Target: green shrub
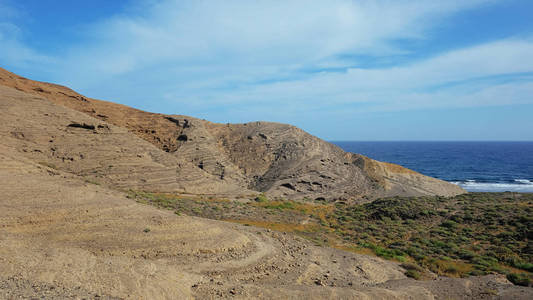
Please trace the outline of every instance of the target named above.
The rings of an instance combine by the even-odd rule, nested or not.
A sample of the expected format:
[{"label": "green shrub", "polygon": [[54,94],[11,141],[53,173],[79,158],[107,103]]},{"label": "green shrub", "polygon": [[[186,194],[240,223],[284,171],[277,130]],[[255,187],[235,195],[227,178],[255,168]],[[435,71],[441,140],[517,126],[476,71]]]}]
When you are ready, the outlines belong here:
[{"label": "green shrub", "polygon": [[525,270],[531,272],[533,272],[533,264],[531,263],[513,263],[513,266],[517,268]]},{"label": "green shrub", "polygon": [[281,202],[283,203],[275,204],[269,204],[263,207],[270,209],[276,209],[280,210],[287,209],[292,209],[294,208],[294,204],[291,202]]},{"label": "green shrub", "polygon": [[418,280],[422,277],[421,276],[420,272],[419,272],[415,270],[407,270],[405,273],[406,276],[412,278],[416,280]]},{"label": "green shrub", "polygon": [[445,227],[451,229],[453,229],[457,228],[457,223],[451,220],[447,220],[440,224],[442,225],[439,226]]},{"label": "green shrub", "polygon": [[412,270],[420,272],[423,272],[423,268],[417,265],[409,263],[402,263],[400,266],[408,271],[408,270]]},{"label": "green shrub", "polygon": [[263,194],[261,194],[259,195],[255,198],[256,203],[257,202],[267,202],[268,200],[268,198]]},{"label": "green shrub", "polygon": [[510,273],[512,274],[507,275],[507,279],[513,283],[513,284],[523,286],[531,286],[532,284],[532,278],[526,274]]},{"label": "green shrub", "polygon": [[459,272],[458,268],[452,265],[450,265],[446,267],[444,271],[447,273],[450,273],[455,274]]},{"label": "green shrub", "polygon": [[459,251],[459,256],[461,259],[470,260],[471,260],[476,257],[476,254],[474,252],[466,250],[463,250]]}]

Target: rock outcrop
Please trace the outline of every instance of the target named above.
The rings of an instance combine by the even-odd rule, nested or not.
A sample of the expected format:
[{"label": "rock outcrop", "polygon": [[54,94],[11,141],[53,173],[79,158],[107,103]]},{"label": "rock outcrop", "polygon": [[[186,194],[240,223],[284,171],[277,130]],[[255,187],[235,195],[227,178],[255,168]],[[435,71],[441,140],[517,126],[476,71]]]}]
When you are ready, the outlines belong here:
[{"label": "rock outcrop", "polygon": [[15,146],[63,170],[85,176],[94,177],[119,187],[166,191],[237,196],[263,192],[272,197],[282,197],[292,199],[370,199],[381,196],[401,195],[405,196],[424,195],[451,196],[465,192],[458,186],[426,176],[393,164],[379,162],[357,154],[345,152],[338,147],[311,135],[293,126],[268,122],[255,122],[243,124],[218,124],[186,116],[149,113],[122,105],[88,98],[62,86],[29,80],[0,68],[1,94],[3,98],[1,116],[7,122],[10,133],[25,135],[24,142]]},{"label": "rock outcrop", "polygon": [[514,286],[503,277],[489,276],[464,279],[439,278],[431,281],[416,281],[405,276],[405,271],[396,263],[377,258],[314,245],[309,242],[291,235],[263,229],[175,214],[171,211],[158,209],[126,199],[125,194],[90,182],[84,182],[82,178],[33,161],[10,147],[0,143],[0,299],[263,299],[447,299],[487,299],[487,291],[504,299],[531,299],[531,288]]},{"label": "rock outcrop", "polygon": [[416,281],[403,275],[406,270],[396,263],[368,256],[317,246],[293,235],[257,228],[181,215],[131,201],[121,189],[130,189],[225,195],[248,195],[262,191],[274,196],[334,199],[393,194],[433,194],[450,195],[463,192],[459,188],[392,164],[381,163],[359,155],[349,153],[289,125],[259,122],[235,125],[216,124],[184,116],[152,114],[116,104],[86,98],[64,87],[27,80],[0,69],[0,276],[0,299],[38,298],[55,299],[212,299],[216,298],[249,299],[360,299],[430,299],[450,297],[460,299],[486,299],[488,294],[515,299],[531,299],[531,289],[514,286],[503,277],[489,276],[464,279],[439,278],[431,281]]}]

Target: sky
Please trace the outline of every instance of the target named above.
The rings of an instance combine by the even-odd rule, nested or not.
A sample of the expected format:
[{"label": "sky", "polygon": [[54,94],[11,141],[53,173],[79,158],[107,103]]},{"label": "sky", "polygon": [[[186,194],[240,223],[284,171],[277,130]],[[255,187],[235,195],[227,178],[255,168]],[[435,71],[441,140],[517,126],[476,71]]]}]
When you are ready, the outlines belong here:
[{"label": "sky", "polygon": [[89,97],[117,102],[152,112],[187,115],[222,123],[237,123],[261,120],[293,124],[326,140],[533,140],[533,0],[326,0],[242,1],[230,0],[124,0],[120,1],[98,0],[0,0],[0,66],[27,78],[65,85]]}]

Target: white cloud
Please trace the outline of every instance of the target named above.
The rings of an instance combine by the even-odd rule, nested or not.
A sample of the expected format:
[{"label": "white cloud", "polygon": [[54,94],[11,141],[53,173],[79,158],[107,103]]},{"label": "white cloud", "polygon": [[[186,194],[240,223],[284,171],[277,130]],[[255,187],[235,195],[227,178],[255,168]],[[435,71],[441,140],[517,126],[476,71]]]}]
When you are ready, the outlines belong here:
[{"label": "white cloud", "polygon": [[[350,68],[345,72],[304,73],[300,70],[321,67],[347,67],[347,63],[338,57],[346,54],[385,57],[407,52],[394,41],[424,39],[450,15],[497,2],[493,0],[410,1],[406,0],[359,1],[343,0],[317,1],[296,0],[278,1],[185,1],[139,1],[139,6],[96,24],[88,24],[84,33],[85,43],[64,46],[68,49],[61,58],[62,63],[54,62],[55,80],[95,96],[162,112],[190,114],[217,120],[237,121],[263,119],[290,122],[297,117],[324,115],[346,115],[364,112],[391,111],[419,108],[460,107],[533,103],[531,80],[501,82],[482,78],[533,72],[533,40],[506,39],[444,53],[405,65],[374,69]],[[9,61],[35,62],[44,57],[22,44],[14,33],[0,27],[0,55]]]},{"label": "white cloud", "polygon": [[383,55],[405,51],[392,46],[390,40],[423,38],[426,31],[436,24],[436,20],[461,10],[492,2],[488,0],[409,1],[405,0],[386,1],[361,1],[341,0],[319,1],[292,0],[286,1],[208,1],[204,0],[188,1],[172,1],[166,0],[151,6],[141,15],[133,16],[119,15],[91,27],[89,37],[93,38],[87,43],[71,49],[69,62],[103,75],[118,75],[149,67],[155,64],[175,64],[183,66],[222,66],[230,70],[236,66],[275,67],[280,69],[333,61],[335,56],[346,53],[352,54]]},{"label": "white cloud", "polygon": [[[256,84],[245,84],[234,89],[223,90],[219,89],[209,90],[207,86],[183,87],[179,86],[166,92],[164,96],[170,103],[174,100],[179,109],[201,116],[212,107],[229,108],[229,111],[217,114],[218,122],[227,119],[241,121],[259,119],[268,119],[281,121],[304,117],[311,118],[328,115],[333,118],[340,115],[355,115],[363,113],[419,109],[452,108],[525,104],[533,104],[533,75],[527,73],[533,72],[533,61],[529,59],[533,49],[533,41],[508,39],[475,46],[450,52],[405,66],[376,69],[349,69],[346,73],[326,72],[308,75],[302,78]],[[238,70],[242,74],[252,70]]]},{"label": "white cloud", "polygon": [[[483,77],[517,73],[529,72],[533,71],[533,60],[529,59],[533,50],[533,40],[516,40],[508,39],[484,44],[445,53],[445,54],[402,66],[373,69],[350,68],[345,72],[323,72],[311,74],[303,79],[282,81],[254,86],[248,92],[263,94],[271,92],[275,93],[288,92],[288,96],[293,97],[298,94],[303,94],[307,99],[309,95],[325,92],[329,94],[332,90],[343,91],[362,91],[366,90],[375,91],[381,88],[391,89],[395,88],[405,90],[421,88],[428,88],[433,86]],[[253,72],[247,68],[239,69],[239,73]]]}]

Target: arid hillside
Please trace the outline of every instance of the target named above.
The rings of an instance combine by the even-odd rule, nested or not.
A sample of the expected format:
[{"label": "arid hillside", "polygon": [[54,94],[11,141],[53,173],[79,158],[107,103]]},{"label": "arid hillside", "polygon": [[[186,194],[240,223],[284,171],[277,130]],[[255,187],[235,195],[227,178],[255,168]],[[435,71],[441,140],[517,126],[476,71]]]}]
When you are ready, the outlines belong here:
[{"label": "arid hillside", "polygon": [[[301,198],[312,197],[325,203],[332,199],[359,199],[389,194],[428,194],[451,195],[464,192],[457,187],[394,165],[380,163],[358,155],[347,153],[292,126],[262,122],[236,125],[215,124],[189,117],[152,114],[115,104],[86,98],[64,87],[31,81],[2,70],[0,76],[0,249],[0,299],[212,299],[216,298],[255,299],[482,299],[490,298],[531,299],[531,288],[514,286],[500,274],[462,279],[435,276],[431,281],[419,281],[406,277],[407,270],[396,262],[317,245],[293,235],[262,228],[194,217],[136,202],[130,195],[136,191],[167,192],[213,196],[196,196],[205,199],[216,196],[229,195],[233,204],[243,206],[261,191],[273,196]],[[314,201],[300,202],[312,206]]]},{"label": "arid hillside", "polygon": [[160,191],[231,196],[235,197],[261,192],[273,197],[292,199],[358,200],[393,195],[411,196],[418,195],[435,195],[451,196],[465,192],[455,185],[425,176],[397,165],[379,162],[357,154],[347,153],[338,147],[311,135],[293,126],[267,122],[255,122],[243,124],[218,124],[186,116],[156,114],[142,111],[118,104],[87,98],[65,87],[29,80],[0,68],[0,92],[3,98],[0,116],[5,121],[4,132],[11,137],[11,145],[33,159],[52,164],[60,169],[117,187]]},{"label": "arid hillside", "polygon": [[486,292],[516,299],[526,299],[532,294],[529,288],[513,286],[503,276],[489,276],[464,279],[441,278],[436,281],[415,281],[404,276],[405,270],[395,263],[364,255],[355,254],[329,248],[318,247],[298,237],[263,229],[175,214],[126,199],[126,194],[85,181],[81,178],[29,160],[9,147],[0,144],[0,268],[0,299],[206,299],[221,298],[244,299],[303,299],[432,299],[451,295],[458,299],[483,298]]}]

